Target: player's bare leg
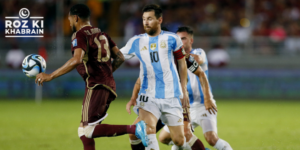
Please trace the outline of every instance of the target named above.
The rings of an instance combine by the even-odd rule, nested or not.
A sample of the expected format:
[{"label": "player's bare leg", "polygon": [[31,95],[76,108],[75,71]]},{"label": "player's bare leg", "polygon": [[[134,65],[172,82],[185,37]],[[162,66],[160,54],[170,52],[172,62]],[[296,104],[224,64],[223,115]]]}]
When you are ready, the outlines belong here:
[{"label": "player's bare leg", "polygon": [[[184,121],[184,134],[186,138],[186,142],[191,146],[192,150],[205,150],[205,148],[202,142],[193,134],[191,130],[191,126],[189,122],[188,121]],[[168,145],[172,145],[174,144],[171,138],[170,133],[165,130],[162,130],[160,133],[159,137],[159,141],[163,143],[164,144]]]},{"label": "player's bare leg", "polygon": [[146,150],[159,150],[159,147],[158,142],[156,138],[156,126],[158,119],[151,113],[145,110],[140,108],[139,111],[139,118],[145,122],[147,124],[146,129],[147,134],[149,139],[149,144],[147,148],[146,146]]},{"label": "player's bare leg", "polygon": [[175,149],[174,148],[177,150],[190,149],[189,145],[186,142],[184,135],[184,128],[183,126],[185,125],[181,125],[177,126],[168,126],[169,130],[170,130],[170,134],[171,138],[174,143],[173,147],[174,145],[175,147],[171,149]]},{"label": "player's bare leg", "polygon": [[83,144],[84,150],[95,150],[95,142],[93,138],[87,138],[84,134],[84,132],[83,123],[80,123],[80,125],[78,129],[78,135]]},{"label": "player's bare leg", "polygon": [[209,128],[214,126],[216,129],[216,124],[215,124],[209,120],[204,119],[204,120],[201,121],[203,130],[204,130],[204,136],[206,140],[209,144],[210,145],[217,149],[218,150],[232,150],[232,148],[228,142],[224,141],[224,140],[219,138],[217,132],[213,131],[206,130],[209,129]]}]

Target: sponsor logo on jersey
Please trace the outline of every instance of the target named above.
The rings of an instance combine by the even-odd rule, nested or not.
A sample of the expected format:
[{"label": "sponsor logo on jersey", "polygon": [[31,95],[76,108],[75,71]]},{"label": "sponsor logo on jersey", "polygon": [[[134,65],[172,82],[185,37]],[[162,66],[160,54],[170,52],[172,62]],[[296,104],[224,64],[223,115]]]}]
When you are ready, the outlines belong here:
[{"label": "sponsor logo on jersey", "polygon": [[150,46],[151,51],[152,50],[155,50],[156,48],[156,43],[152,43]]},{"label": "sponsor logo on jersey", "polygon": [[146,46],[145,46],[139,51],[143,51],[147,50]]},{"label": "sponsor logo on jersey", "polygon": [[77,46],[77,39],[74,39],[72,42],[73,47]]},{"label": "sponsor logo on jersey", "polygon": [[182,122],[182,121],[181,117],[178,121],[178,122]]},{"label": "sponsor logo on jersey", "polygon": [[162,48],[166,48],[166,41],[164,40],[162,40],[160,44],[161,49]]},{"label": "sponsor logo on jersey", "polygon": [[207,117],[207,114],[203,114],[202,117]]}]

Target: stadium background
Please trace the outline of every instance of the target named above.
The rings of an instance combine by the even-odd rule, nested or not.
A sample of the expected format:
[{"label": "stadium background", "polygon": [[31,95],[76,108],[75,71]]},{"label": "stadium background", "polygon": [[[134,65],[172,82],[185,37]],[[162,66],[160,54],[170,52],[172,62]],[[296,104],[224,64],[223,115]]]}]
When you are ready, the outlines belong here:
[{"label": "stadium background", "polygon": [[[46,55],[47,67],[46,73],[50,73],[63,64],[71,57],[71,31],[67,17],[69,9],[75,3],[86,3],[92,11],[91,22],[93,26],[97,26],[103,31],[108,33],[121,49],[129,38],[137,34],[143,33],[141,8],[147,3],[158,3],[163,9],[163,26],[174,32],[178,26],[187,25],[193,27],[195,34],[194,48],[202,48],[208,53],[218,46],[224,49],[230,58],[226,66],[220,67],[210,67],[209,78],[215,98],[219,107],[218,124],[220,137],[224,138],[236,149],[300,149],[300,145],[296,138],[300,133],[298,115],[299,111],[300,87],[300,62],[298,58],[300,54],[300,1],[295,0],[153,0],[10,0],[0,2],[0,118],[0,135],[0,149],[60,149],[65,148],[74,149],[81,149],[80,141],[76,137],[77,125],[80,114],[80,106],[83,95],[84,83],[76,71],[72,72],[45,84],[42,89],[36,88],[34,80],[26,77],[19,68],[12,68],[6,61],[7,53],[13,49],[21,49],[25,55],[36,53]],[[114,74],[117,85],[118,101],[111,107],[110,116],[106,123],[130,124],[133,120],[134,115],[128,116],[125,111],[125,104],[131,94],[133,86],[139,71],[138,65],[134,62],[127,62],[118,70]],[[23,7],[28,8],[32,16],[44,16],[44,38],[5,38],[5,16],[16,16]],[[121,149],[125,145],[128,150],[128,140],[125,136],[112,139],[122,139],[117,149]],[[110,139],[98,140],[99,145],[108,145],[108,149],[113,149],[115,143],[109,143]],[[201,130],[197,129],[197,136],[201,137],[207,147],[209,147],[201,135]],[[49,135],[39,138],[44,131]],[[34,144],[37,139],[42,144]],[[73,148],[68,145],[76,143]],[[8,129],[14,130],[12,135]],[[64,119],[69,120],[67,124]],[[71,125],[70,129],[65,129]]]}]

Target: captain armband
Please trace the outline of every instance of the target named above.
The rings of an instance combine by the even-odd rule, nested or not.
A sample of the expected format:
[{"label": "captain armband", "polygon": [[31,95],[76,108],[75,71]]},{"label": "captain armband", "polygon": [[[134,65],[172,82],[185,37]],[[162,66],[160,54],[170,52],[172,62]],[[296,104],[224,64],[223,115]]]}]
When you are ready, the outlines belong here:
[{"label": "captain armband", "polygon": [[199,65],[196,61],[195,59],[192,63],[192,64],[188,69],[192,72],[194,73],[197,69],[199,66]]},{"label": "captain armband", "polygon": [[182,59],[185,55],[186,54],[183,48],[180,48],[180,49],[174,52],[174,55],[177,60]]}]

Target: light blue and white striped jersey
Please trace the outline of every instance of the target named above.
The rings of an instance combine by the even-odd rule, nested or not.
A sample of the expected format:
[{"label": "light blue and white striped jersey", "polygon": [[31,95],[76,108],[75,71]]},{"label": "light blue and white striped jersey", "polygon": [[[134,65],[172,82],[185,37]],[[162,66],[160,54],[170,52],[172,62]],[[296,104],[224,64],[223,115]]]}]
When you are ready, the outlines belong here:
[{"label": "light blue and white striped jersey", "polygon": [[155,37],[151,37],[147,34],[142,34],[132,37],[127,43],[125,47],[121,48],[121,51],[125,57],[125,59],[129,59],[136,55],[140,61],[140,72],[139,76],[141,81],[141,86],[139,94],[144,94],[151,97],[163,99],[176,97],[178,98],[182,97],[182,91],[180,82],[176,66],[174,60],[173,52],[180,50],[182,46],[182,42],[180,38],[174,33],[165,31],[161,31],[159,35]]},{"label": "light blue and white striped jersey", "polygon": [[[199,78],[193,73],[189,70],[188,71],[188,78],[187,89],[189,94],[189,98],[191,106],[194,104],[195,105],[200,104],[204,104],[204,97],[203,90],[201,86]],[[192,49],[191,54],[195,54],[198,55],[204,59],[204,63],[199,65],[205,73],[208,79],[208,63],[206,55],[204,50],[200,48],[197,49]],[[188,60],[191,62],[193,62],[193,60],[190,60],[191,59],[193,59],[193,57],[189,57],[191,58]],[[213,98],[212,92],[210,92],[211,97]],[[210,85],[209,86],[210,88]]]}]

